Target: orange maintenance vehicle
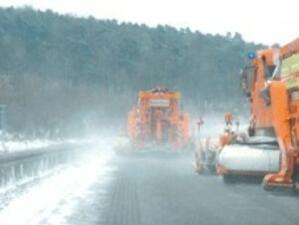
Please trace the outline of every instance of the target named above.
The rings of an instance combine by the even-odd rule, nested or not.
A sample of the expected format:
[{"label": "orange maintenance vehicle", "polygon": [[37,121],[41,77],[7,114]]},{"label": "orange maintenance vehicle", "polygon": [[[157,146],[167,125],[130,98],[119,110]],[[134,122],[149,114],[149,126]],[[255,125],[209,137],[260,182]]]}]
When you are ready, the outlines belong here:
[{"label": "orange maintenance vehicle", "polygon": [[[243,133],[237,132],[233,130],[232,126],[227,126],[217,142],[213,143],[208,139],[205,144],[199,147],[196,153],[196,164],[198,173],[203,173],[213,165],[217,173],[224,176],[225,180],[229,180],[236,175],[240,176],[259,175],[264,176],[263,185],[265,189],[280,188],[289,188],[295,190],[299,189],[299,121],[299,39],[279,48],[271,48],[249,53],[250,65],[244,68],[241,74],[241,84],[249,99],[250,105],[250,118],[248,131]],[[206,157],[206,155],[213,155],[213,157]],[[232,122],[225,121],[227,124]]]},{"label": "orange maintenance vehicle", "polygon": [[176,150],[184,149],[190,143],[189,124],[189,114],[181,112],[180,101],[181,96],[179,92],[169,91],[168,89],[156,88],[149,91],[140,91],[138,94],[138,98],[137,105],[128,113],[128,133],[131,145],[138,149],[150,148],[154,147],[157,148],[164,147]]}]

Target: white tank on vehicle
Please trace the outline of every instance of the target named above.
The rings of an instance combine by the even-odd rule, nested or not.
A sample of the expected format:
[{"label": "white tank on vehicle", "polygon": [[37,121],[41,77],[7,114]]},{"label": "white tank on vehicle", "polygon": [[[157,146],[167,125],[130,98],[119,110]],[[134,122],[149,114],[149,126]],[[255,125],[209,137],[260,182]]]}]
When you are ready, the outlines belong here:
[{"label": "white tank on vehicle", "polygon": [[279,149],[272,146],[270,147],[266,145],[264,146],[252,146],[244,145],[235,144],[231,145],[226,145],[219,155],[218,163],[223,166],[229,171],[240,172],[245,172],[243,173],[250,172],[264,173],[271,172],[275,172],[279,170],[280,153]]}]

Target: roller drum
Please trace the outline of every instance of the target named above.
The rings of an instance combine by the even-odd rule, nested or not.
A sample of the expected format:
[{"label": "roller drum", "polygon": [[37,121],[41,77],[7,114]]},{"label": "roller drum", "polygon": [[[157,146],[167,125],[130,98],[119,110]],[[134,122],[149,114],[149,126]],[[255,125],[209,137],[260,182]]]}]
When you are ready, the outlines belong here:
[{"label": "roller drum", "polygon": [[280,153],[279,149],[272,147],[267,146],[261,147],[239,145],[231,145],[225,146],[219,155],[218,162],[220,165],[224,167],[229,171],[239,172],[246,173],[246,172],[251,173],[253,172],[260,173],[277,172],[279,169]]}]

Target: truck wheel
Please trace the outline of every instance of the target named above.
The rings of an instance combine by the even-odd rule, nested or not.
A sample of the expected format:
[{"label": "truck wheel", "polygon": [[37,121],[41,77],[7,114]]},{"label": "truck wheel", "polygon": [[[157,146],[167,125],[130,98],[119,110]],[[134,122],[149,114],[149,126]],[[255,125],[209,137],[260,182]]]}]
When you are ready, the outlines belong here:
[{"label": "truck wheel", "polygon": [[223,182],[226,184],[232,184],[236,182],[236,178],[232,175],[223,175],[222,178],[223,178]]}]

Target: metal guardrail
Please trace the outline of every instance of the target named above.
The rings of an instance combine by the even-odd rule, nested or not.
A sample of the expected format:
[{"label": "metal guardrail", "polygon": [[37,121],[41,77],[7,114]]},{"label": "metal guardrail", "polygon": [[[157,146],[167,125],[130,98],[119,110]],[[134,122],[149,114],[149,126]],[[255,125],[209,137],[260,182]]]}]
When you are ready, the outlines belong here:
[{"label": "metal guardrail", "polygon": [[0,153],[0,187],[6,186],[7,184],[11,184],[23,179],[37,176],[60,165],[64,164],[70,161],[78,158],[81,154],[86,153],[86,148],[83,148],[83,144],[60,144],[48,148],[44,148],[26,151],[17,152],[9,153]]}]

